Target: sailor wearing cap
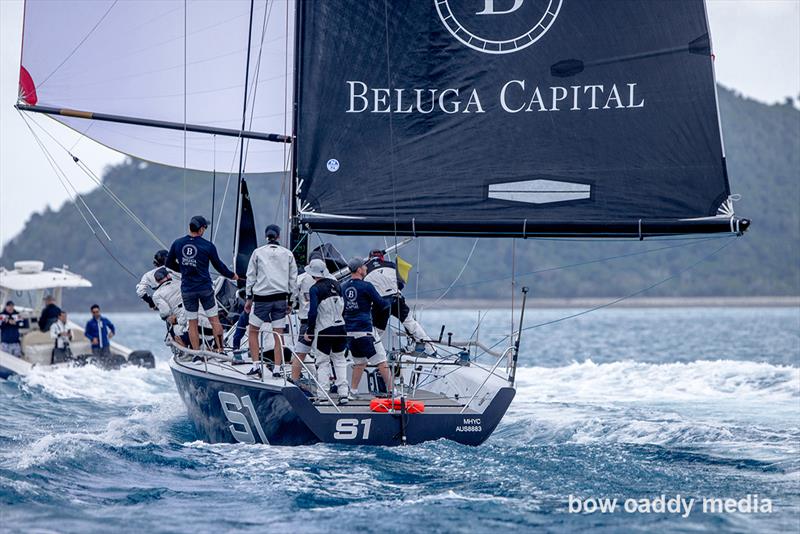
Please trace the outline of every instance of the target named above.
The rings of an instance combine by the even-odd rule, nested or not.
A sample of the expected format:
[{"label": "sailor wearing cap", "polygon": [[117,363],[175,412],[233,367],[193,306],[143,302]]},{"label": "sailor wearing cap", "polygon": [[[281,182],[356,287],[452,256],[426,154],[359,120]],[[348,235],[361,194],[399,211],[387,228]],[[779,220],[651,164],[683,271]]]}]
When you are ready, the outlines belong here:
[{"label": "sailor wearing cap", "polygon": [[282,337],[285,327],[287,313],[291,308],[288,300],[296,298],[297,268],[293,253],[278,243],[281,228],[271,223],[265,230],[267,244],[256,249],[251,256],[246,273],[246,299],[245,310],[249,315],[248,343],[253,365],[248,375],[260,374],[260,341],[259,336],[260,328],[266,323],[271,323],[275,343],[273,352],[275,365],[272,376],[281,376],[283,369],[283,346]]},{"label": "sailor wearing cap", "polygon": [[[165,265],[168,254],[168,250],[160,249],[154,255],[153,263],[154,268],[144,273],[136,287],[136,295],[151,307],[155,311],[157,307],[153,300],[152,296],[159,284],[155,278],[155,273]],[[180,273],[173,271],[169,271],[170,277],[174,280],[180,280]]]},{"label": "sailor wearing cap", "polygon": [[351,385],[352,391],[357,391],[364,371],[368,363],[377,367],[389,391],[391,391],[392,383],[387,363],[385,350],[376,350],[378,344],[383,349],[382,345],[374,338],[372,316],[373,312],[380,312],[387,309],[389,305],[372,284],[364,281],[367,269],[362,258],[354,257],[348,261],[348,267],[351,273],[351,279],[342,285],[342,294],[344,298],[344,310],[343,314],[348,335],[349,348],[354,362]]},{"label": "sailor wearing cap", "polygon": [[188,339],[188,334],[185,332],[186,328],[186,320],[181,295],[180,285],[172,280],[171,275],[165,267],[160,267],[154,274],[154,278],[158,285],[152,297],[160,316],[167,324],[168,331],[172,339],[182,346],[186,346]]},{"label": "sailor wearing cap", "polygon": [[328,272],[324,262],[319,259],[313,259],[306,268],[306,272],[316,281],[309,291],[309,306],[307,331],[304,337],[305,341],[311,344],[317,368],[317,379],[319,387],[324,387],[328,384],[331,374],[331,360],[333,364],[333,370],[336,376],[336,386],[340,404],[346,404],[349,399],[349,389],[347,379],[347,363],[345,357],[347,345],[347,333],[343,316],[344,305],[339,284]]},{"label": "sailor wearing cap", "polygon": [[217,350],[222,350],[222,340],[223,330],[218,318],[218,309],[209,272],[209,263],[223,276],[235,281],[240,278],[220,260],[216,247],[202,237],[208,225],[204,216],[193,216],[189,224],[189,234],[174,241],[168,253],[165,267],[180,272],[182,300],[189,327],[189,337],[193,349],[199,349],[200,343],[198,324],[198,315],[201,305],[212,327]]},{"label": "sailor wearing cap", "polygon": [[416,350],[420,352],[437,353],[431,342],[425,342],[430,339],[424,329],[413,317],[401,291],[405,283],[399,275],[395,263],[385,259],[385,251],[373,248],[366,263],[366,275],[364,279],[373,285],[378,292],[390,306],[384,309],[373,311],[373,319],[377,335],[383,339],[391,314],[399,319],[407,333],[416,343]]}]

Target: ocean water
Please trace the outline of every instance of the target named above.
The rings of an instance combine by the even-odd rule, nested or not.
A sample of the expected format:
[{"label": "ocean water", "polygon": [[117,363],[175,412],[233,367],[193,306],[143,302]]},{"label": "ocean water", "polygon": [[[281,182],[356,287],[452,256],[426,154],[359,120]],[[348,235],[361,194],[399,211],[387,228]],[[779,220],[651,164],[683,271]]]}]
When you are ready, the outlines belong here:
[{"label": "ocean water", "polygon": [[[131,347],[152,349],[160,361],[155,371],[132,368],[109,372],[88,368],[33,372],[29,377],[0,381],[0,525],[2,532],[212,532],[245,531],[344,532],[480,532],[492,530],[721,532],[797,532],[800,528],[800,310],[788,308],[609,309],[525,332],[522,344],[517,396],[501,425],[483,446],[474,448],[443,441],[403,448],[374,448],[327,445],[287,448],[252,445],[209,445],[198,440],[173,383],[157,317],[150,314],[115,314],[119,341]],[[477,311],[427,310],[421,316],[426,327],[437,334],[443,321],[456,338],[470,335],[477,323]],[[510,312],[492,310],[481,320],[480,338],[491,343],[510,331]],[[525,324],[532,325],[568,315],[575,310],[529,310]],[[702,499],[735,498],[736,510],[714,512],[702,510]],[[618,499],[615,511],[577,512],[578,500],[593,510],[591,499]],[[666,505],[674,498],[696,499],[692,509],[658,509],[662,494]]]}]

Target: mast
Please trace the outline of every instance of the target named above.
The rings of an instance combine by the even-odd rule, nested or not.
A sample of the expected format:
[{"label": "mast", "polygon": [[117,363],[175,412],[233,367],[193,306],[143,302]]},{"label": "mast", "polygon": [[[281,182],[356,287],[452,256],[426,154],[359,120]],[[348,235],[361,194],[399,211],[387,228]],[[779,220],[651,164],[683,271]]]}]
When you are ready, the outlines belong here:
[{"label": "mast", "polygon": [[307,263],[308,245],[306,236],[301,230],[299,216],[298,195],[297,186],[298,182],[297,169],[297,139],[299,112],[298,114],[298,104],[300,79],[300,55],[302,36],[301,4],[303,0],[295,0],[295,18],[294,23],[295,27],[293,60],[294,66],[292,107],[291,162],[289,180],[290,184],[289,191],[289,209],[290,233],[289,248],[293,253],[298,264],[304,267]]},{"label": "mast", "polygon": [[[245,141],[241,137],[240,142],[239,162],[234,229],[233,263],[235,268],[238,253],[239,243],[239,234],[242,203],[241,195],[242,191],[244,147]],[[254,0],[250,0],[249,22],[245,72],[244,93],[242,111],[241,131],[244,132],[246,125],[246,117],[248,92],[250,61],[252,37],[252,28],[254,8]]]}]

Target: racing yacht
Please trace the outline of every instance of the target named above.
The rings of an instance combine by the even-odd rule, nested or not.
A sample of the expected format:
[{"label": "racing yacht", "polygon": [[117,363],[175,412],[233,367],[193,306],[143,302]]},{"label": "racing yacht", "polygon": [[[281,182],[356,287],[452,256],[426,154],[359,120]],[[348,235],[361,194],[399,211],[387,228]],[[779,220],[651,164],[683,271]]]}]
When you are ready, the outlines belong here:
[{"label": "racing yacht", "polygon": [[[704,0],[644,1],[548,0],[508,3],[443,0],[360,0],[263,2],[252,0],[161,2],[98,0],[91,2],[26,2],[17,107],[24,115],[43,114],[104,145],[144,160],[216,174],[223,159],[231,177],[238,163],[233,260],[237,275],[243,276],[257,240],[244,174],[281,170],[282,187],[273,221],[285,224],[287,243],[301,268],[309,263],[309,242],[327,235],[393,240],[438,237],[506,240],[512,253],[517,239],[643,240],[656,237],[706,234],[743,235],[751,221],[735,215],[720,125],[709,24]],[[169,366],[197,433],[206,441],[287,444],[322,442],[382,445],[409,444],[443,438],[477,446],[489,437],[513,400],[520,343],[524,306],[508,335],[485,348],[475,336],[435,336],[436,356],[415,352],[398,323],[387,340],[394,387],[364,386],[355,401],[341,407],[327,384],[312,383],[310,389],[281,377],[249,378],[235,360],[236,354],[177,348]],[[486,252],[483,260],[511,272],[511,310],[515,310],[514,264]]]}]

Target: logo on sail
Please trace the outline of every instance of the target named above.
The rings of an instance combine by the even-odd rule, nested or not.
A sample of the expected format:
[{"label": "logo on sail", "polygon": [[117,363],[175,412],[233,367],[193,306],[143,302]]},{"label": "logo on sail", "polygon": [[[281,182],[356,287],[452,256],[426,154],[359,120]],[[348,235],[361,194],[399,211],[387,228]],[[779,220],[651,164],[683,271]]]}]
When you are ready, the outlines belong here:
[{"label": "logo on sail", "polygon": [[545,35],[557,17],[564,0],[433,0],[440,19],[451,35],[465,45],[480,52],[492,54],[506,54],[521,50],[533,44]]}]

